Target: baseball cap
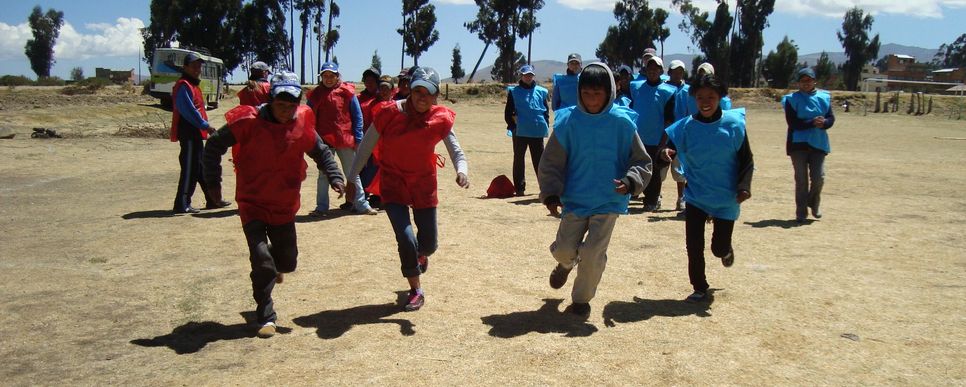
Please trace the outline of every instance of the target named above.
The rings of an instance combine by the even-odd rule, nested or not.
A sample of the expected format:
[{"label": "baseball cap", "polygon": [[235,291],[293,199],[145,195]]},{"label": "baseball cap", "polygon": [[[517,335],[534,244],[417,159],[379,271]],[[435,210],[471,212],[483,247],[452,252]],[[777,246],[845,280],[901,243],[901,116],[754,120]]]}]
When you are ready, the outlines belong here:
[{"label": "baseball cap", "polygon": [[643,61],[646,63],[647,59],[650,57],[656,56],[657,52],[654,48],[646,48],[643,55],[642,56]]},{"label": "baseball cap", "polygon": [[799,70],[797,74],[797,79],[801,81],[801,78],[807,76],[813,79],[816,79],[816,75],[813,69],[807,67]]},{"label": "baseball cap", "polygon": [[529,74],[534,74],[534,68],[530,65],[523,65],[519,70],[520,75]]},{"label": "baseball cap", "polygon": [[568,59],[567,61],[568,63],[573,61],[582,62],[582,59],[580,55],[576,53],[572,53],[568,55]]},{"label": "baseball cap", "polygon": [[660,67],[663,69],[664,67],[663,62],[661,58],[656,56],[651,56],[653,57],[648,58],[644,65],[645,69],[649,63],[654,62]]},{"label": "baseball cap", "polygon": [[321,65],[320,70],[320,74],[326,72],[326,71],[336,73],[334,74],[339,74],[339,66],[336,64],[332,62],[325,62]]},{"label": "baseball cap", "polygon": [[411,79],[410,73],[408,68],[406,69],[402,69],[396,77],[400,80],[407,80]]},{"label": "baseball cap", "polygon": [[260,61],[257,61],[252,64],[251,69],[254,70],[268,71],[269,72],[271,71],[270,67],[264,62]]},{"label": "baseball cap", "polygon": [[183,63],[185,65],[196,61],[200,61],[204,62],[204,60],[197,54],[193,52],[189,52],[185,57]]},{"label": "baseball cap", "polygon": [[669,69],[673,70],[677,68],[685,69],[686,71],[686,67],[683,61],[679,60],[673,60],[670,62]]},{"label": "baseball cap", "polygon": [[273,76],[270,83],[271,85],[271,95],[274,97],[281,93],[286,93],[296,98],[301,97],[302,90],[299,78],[295,73],[287,71],[281,71]]},{"label": "baseball cap", "polygon": [[716,72],[712,64],[705,62],[700,65],[699,64],[698,69],[697,69],[699,73],[703,71],[705,74],[712,75]]},{"label": "baseball cap", "polygon": [[410,85],[411,89],[415,89],[417,87],[425,87],[430,94],[437,94],[439,90],[438,85],[439,87],[440,79],[438,73],[433,68],[427,67],[415,67],[411,74],[412,80]]},{"label": "baseball cap", "polygon": [[384,85],[389,87],[390,89],[394,87],[394,83],[392,77],[388,75],[384,75],[379,78],[378,86],[382,86]]},{"label": "baseball cap", "polygon": [[[381,72],[377,69],[373,67],[369,68],[363,72],[363,74],[362,78],[364,79],[368,76],[371,76],[377,78],[377,79],[381,77]],[[337,73],[337,68],[336,71]]]},{"label": "baseball cap", "polygon": [[623,73],[631,74],[632,73],[632,69],[628,66],[626,65],[622,65],[618,67],[617,72],[618,74]]}]

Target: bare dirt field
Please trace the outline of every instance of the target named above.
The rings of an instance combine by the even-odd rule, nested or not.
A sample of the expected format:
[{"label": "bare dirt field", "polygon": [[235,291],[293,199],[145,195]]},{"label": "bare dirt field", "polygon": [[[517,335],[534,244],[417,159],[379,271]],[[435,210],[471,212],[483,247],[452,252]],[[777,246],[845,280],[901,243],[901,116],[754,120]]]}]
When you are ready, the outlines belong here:
[{"label": "bare dirt field", "polygon": [[[558,224],[536,200],[536,179],[529,169],[529,196],[507,199],[481,199],[491,178],[511,171],[511,147],[502,122],[502,102],[496,97],[447,103],[458,113],[456,130],[470,162],[471,189],[458,189],[450,165],[440,172],[439,248],[424,279],[427,305],[416,313],[403,313],[398,303],[407,287],[399,272],[394,239],[386,216],[343,216],[319,221],[303,215],[314,205],[316,171],[312,169],[302,191],[303,210],[297,220],[300,254],[298,270],[274,291],[282,334],[259,340],[245,320],[253,309],[246,246],[235,207],[188,216],[170,216],[178,172],[178,145],[161,138],[171,117],[149,98],[122,94],[66,97],[51,91],[0,90],[0,127],[12,128],[18,137],[0,141],[0,377],[3,385],[641,385],[965,385],[966,373],[966,140],[965,122],[929,116],[840,114],[833,130],[821,220],[795,224],[791,165],[784,152],[785,122],[777,104],[750,103],[748,131],[757,164],[752,197],[745,205],[734,232],[736,264],[725,270],[715,258],[708,259],[708,279],[715,291],[712,304],[689,304],[683,222],[671,211],[641,213],[639,202],[618,222],[609,250],[609,262],[587,321],[565,313],[572,281],[562,290],[551,290],[546,280],[555,263],[547,251]],[[29,139],[32,127],[56,128],[64,139]],[[233,101],[210,113],[216,125]],[[663,190],[666,208],[675,188],[668,182]],[[232,192],[235,179],[228,173],[224,189]]]}]

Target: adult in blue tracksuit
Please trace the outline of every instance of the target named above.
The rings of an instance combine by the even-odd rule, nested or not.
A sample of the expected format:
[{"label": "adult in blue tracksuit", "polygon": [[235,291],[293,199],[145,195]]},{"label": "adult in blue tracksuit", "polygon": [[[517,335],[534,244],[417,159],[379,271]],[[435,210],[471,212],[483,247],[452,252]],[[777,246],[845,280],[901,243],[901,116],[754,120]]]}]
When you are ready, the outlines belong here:
[{"label": "adult in blue tracksuit", "polygon": [[573,53],[568,56],[567,69],[566,74],[554,74],[553,79],[552,97],[551,105],[554,111],[567,107],[574,106],[577,104],[577,88],[580,71],[582,67],[582,60],[579,54]]},{"label": "adult in blue tracksuit", "polygon": [[[652,48],[646,48],[642,57],[641,62],[642,66],[638,74],[634,79],[635,81],[640,80],[644,80],[647,78],[646,73],[646,65],[650,58],[657,57],[656,49]],[[669,80],[669,76],[666,74],[660,74],[660,81],[665,82]]]},{"label": "adult in blue tracksuit", "polygon": [[524,65],[519,70],[520,78],[519,85],[508,88],[507,99],[505,110],[505,119],[508,130],[512,133],[513,149],[513,182],[517,197],[525,194],[526,183],[525,178],[525,154],[529,147],[535,174],[539,171],[539,162],[542,156],[544,148],[544,138],[549,135],[549,124],[548,90],[536,84],[534,70],[531,65]]},{"label": "adult in blue tracksuit", "polygon": [[798,73],[799,91],[785,96],[782,101],[788,127],[786,145],[786,151],[792,160],[795,182],[796,221],[802,224],[807,218],[806,208],[810,208],[814,218],[821,218],[820,205],[825,173],[824,162],[826,155],[831,152],[827,130],[834,125],[835,119],[832,109],[830,93],[815,88],[815,72],[810,68],[803,68]]},{"label": "adult in blue tracksuit", "polygon": [[659,171],[668,164],[662,160],[658,162],[657,152],[665,144],[667,136],[664,130],[672,121],[673,117],[666,114],[665,110],[675,91],[673,87],[662,82],[660,76],[664,70],[663,62],[659,57],[653,56],[645,63],[645,71],[647,76],[645,80],[631,82],[632,109],[638,113],[637,124],[637,131],[654,163],[654,173],[643,192],[644,197],[643,201],[645,211],[654,211],[660,208],[661,179]]},{"label": "adult in blue tracksuit", "polygon": [[557,263],[550,276],[550,286],[557,290],[565,284],[572,269],[576,266],[578,271],[573,288],[571,312],[584,316],[590,313],[590,300],[594,297],[607,261],[606,251],[618,216],[627,213],[630,194],[640,193],[651,172],[651,161],[636,131],[636,113],[630,109],[613,104],[617,89],[608,66],[598,62],[584,67],[579,83],[579,101],[577,106],[563,109],[555,113],[554,131],[550,138],[539,169],[540,198],[554,216],[563,207],[556,238],[549,249]]},{"label": "adult in blue tracksuit", "polygon": [[751,182],[754,169],[753,157],[746,133],[744,109],[724,111],[719,106],[720,98],[727,94],[727,87],[713,76],[706,76],[691,85],[690,93],[696,97],[699,108],[698,113],[678,121],[666,129],[669,139],[667,148],[661,150],[661,157],[666,161],[677,155],[685,166],[684,171],[688,183],[684,195],[688,207],[685,216],[689,279],[694,291],[686,300],[692,302],[699,302],[707,299],[709,287],[705,274],[704,250],[705,224],[709,218],[713,219],[711,250],[713,254],[721,259],[724,266],[729,267],[733,265],[735,255],[732,246],[732,235],[735,220],[739,217],[741,203],[751,197]]}]

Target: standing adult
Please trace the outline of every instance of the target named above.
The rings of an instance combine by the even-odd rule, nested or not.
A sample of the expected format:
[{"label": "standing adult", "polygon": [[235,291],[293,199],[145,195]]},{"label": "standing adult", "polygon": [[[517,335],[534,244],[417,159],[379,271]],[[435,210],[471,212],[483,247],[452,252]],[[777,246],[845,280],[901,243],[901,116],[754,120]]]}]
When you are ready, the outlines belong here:
[{"label": "standing adult", "polygon": [[534,172],[537,173],[544,148],[544,138],[549,135],[549,121],[548,92],[546,88],[536,84],[535,79],[534,68],[529,65],[524,65],[519,69],[520,79],[517,86],[509,87],[504,115],[507,127],[512,134],[513,150],[513,181],[517,196],[524,196],[526,187],[525,170],[525,155],[528,147],[530,151]]},{"label": "standing adult", "polygon": [[397,90],[392,99],[395,100],[404,100],[409,97],[411,91],[410,86],[411,75],[408,69],[404,69],[400,71],[397,77]]},{"label": "standing adult", "polygon": [[816,89],[816,73],[810,68],[804,68],[798,71],[799,91],[783,97],[782,103],[784,108],[787,125],[786,153],[790,156],[794,170],[795,188],[796,222],[803,223],[807,218],[807,209],[811,209],[812,216],[817,219],[822,217],[820,206],[825,173],[824,161],[831,148],[827,131],[834,125],[835,119],[832,109],[831,98],[827,91]]},{"label": "standing adult", "polygon": [[202,176],[202,165],[201,160],[204,145],[203,141],[214,129],[210,127],[207,116],[205,99],[200,88],[200,76],[204,60],[198,55],[192,52],[184,57],[181,77],[177,80],[172,88],[173,110],[170,140],[179,142],[180,148],[179,160],[180,166],[180,176],[173,208],[173,213],[198,213],[199,210],[191,206],[191,201],[196,185],[200,186],[207,200],[206,209],[212,209],[226,207],[231,203],[221,200],[217,200],[212,197]]},{"label": "standing adult", "polygon": [[270,67],[264,62],[258,61],[253,63],[250,69],[250,75],[245,87],[237,93],[240,105],[244,105],[257,107],[268,102],[269,98],[270,87],[269,76],[271,73]]},{"label": "standing adult", "polygon": [[660,80],[664,70],[663,60],[656,56],[651,56],[645,64],[646,79],[631,82],[632,109],[638,113],[637,124],[638,133],[653,163],[653,172],[643,192],[644,211],[655,211],[661,207],[660,199],[662,182],[659,171],[668,164],[658,157],[658,152],[665,144],[667,136],[664,130],[672,121],[673,117],[666,115],[666,107],[676,90]]},{"label": "standing adult", "polygon": [[582,68],[582,60],[580,55],[576,53],[571,53],[567,59],[567,67],[566,74],[554,74],[553,78],[552,99],[551,105],[554,111],[565,107],[576,106],[578,99],[577,91],[578,85],[579,74]]}]

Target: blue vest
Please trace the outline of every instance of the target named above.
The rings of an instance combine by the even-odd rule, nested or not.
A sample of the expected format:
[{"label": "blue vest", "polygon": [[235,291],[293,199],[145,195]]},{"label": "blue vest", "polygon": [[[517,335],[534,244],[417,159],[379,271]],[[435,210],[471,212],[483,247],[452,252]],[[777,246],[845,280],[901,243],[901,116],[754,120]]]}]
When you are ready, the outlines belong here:
[{"label": "blue vest", "polygon": [[627,214],[630,194],[621,195],[615,192],[613,180],[624,178],[629,168],[636,127],[637,114],[631,109],[611,104],[609,109],[599,114],[592,115],[584,112],[575,107],[560,109],[555,112],[554,134],[567,154],[566,180],[561,201],[564,206],[563,214],[572,213],[580,217],[610,213]]},{"label": "blue vest", "polygon": [[512,94],[517,120],[516,136],[525,137],[541,138],[549,136],[549,126],[544,114],[547,111],[546,102],[548,94],[548,90],[541,86],[535,85],[530,89],[518,86],[509,87],[509,92]]},{"label": "blue vest", "polygon": [[[689,95],[687,99],[687,115],[693,115],[698,113],[698,110],[695,97]],[[723,110],[732,110],[732,103],[729,96],[725,96],[720,99],[719,103],[719,107]],[[677,104],[676,107],[677,110]]]},{"label": "blue vest", "polygon": [[679,87],[672,84],[667,84],[676,89],[673,99],[675,104],[674,107],[674,120],[675,122],[687,116],[691,115],[689,107],[689,101],[693,98],[689,95],[690,85],[686,83]]},{"label": "blue vest", "polygon": [[561,109],[577,105],[577,95],[579,75],[554,74],[553,79],[553,87],[556,91],[560,100],[560,106],[555,109]]},{"label": "blue vest", "polygon": [[630,86],[634,107],[634,111],[638,113],[638,119],[637,123],[638,133],[642,141],[645,145],[654,146],[659,145],[664,133],[664,111],[667,101],[673,97],[675,90],[673,86],[663,83],[653,87],[647,84],[646,81],[633,81]]},{"label": "blue vest", "polygon": [[667,131],[669,138],[676,146],[678,159],[682,165],[687,183],[684,194],[684,199],[689,205],[693,205],[714,217],[729,220],[736,220],[740,213],[740,207],[736,200],[738,175],[737,154],[745,139],[745,110],[741,109],[723,111],[721,119],[711,123],[703,123],[689,116],[668,127]]},{"label": "blue vest", "polygon": [[[783,106],[791,106],[796,112],[799,119],[806,121],[810,121],[815,118],[820,116],[824,116],[830,111],[831,103],[831,98],[829,92],[822,90],[816,90],[814,96],[800,91],[784,96],[782,102]],[[830,145],[827,130],[814,127],[806,130],[792,130],[791,142],[796,143],[807,143],[812,147],[821,150],[827,154],[830,153]]]}]

